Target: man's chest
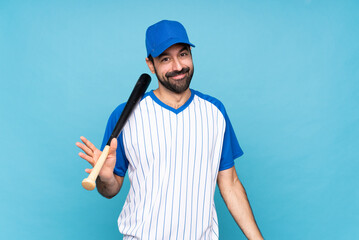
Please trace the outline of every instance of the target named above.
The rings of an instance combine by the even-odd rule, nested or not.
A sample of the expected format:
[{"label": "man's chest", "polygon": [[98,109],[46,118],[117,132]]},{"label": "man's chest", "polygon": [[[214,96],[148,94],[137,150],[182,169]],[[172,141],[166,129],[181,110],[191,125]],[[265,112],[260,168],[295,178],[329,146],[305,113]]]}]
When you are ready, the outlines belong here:
[{"label": "man's chest", "polygon": [[209,162],[212,168],[217,166],[221,151],[225,126],[225,120],[218,110],[203,102],[197,101],[190,105],[180,113],[175,113],[150,102],[139,106],[129,119],[123,131],[123,139],[125,152],[130,164],[134,168],[140,166],[150,169],[152,165],[167,164],[172,164],[176,161],[182,161],[190,158],[188,167],[192,167],[203,159]]}]

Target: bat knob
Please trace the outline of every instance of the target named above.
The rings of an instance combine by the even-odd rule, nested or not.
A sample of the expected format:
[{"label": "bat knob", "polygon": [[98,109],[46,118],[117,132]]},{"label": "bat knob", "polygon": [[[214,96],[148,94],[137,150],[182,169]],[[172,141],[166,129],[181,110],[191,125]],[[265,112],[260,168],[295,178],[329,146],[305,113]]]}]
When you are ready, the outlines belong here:
[{"label": "bat knob", "polygon": [[86,190],[90,190],[89,191],[94,189],[96,186],[96,184],[94,180],[87,178],[86,178],[82,181],[82,185]]}]

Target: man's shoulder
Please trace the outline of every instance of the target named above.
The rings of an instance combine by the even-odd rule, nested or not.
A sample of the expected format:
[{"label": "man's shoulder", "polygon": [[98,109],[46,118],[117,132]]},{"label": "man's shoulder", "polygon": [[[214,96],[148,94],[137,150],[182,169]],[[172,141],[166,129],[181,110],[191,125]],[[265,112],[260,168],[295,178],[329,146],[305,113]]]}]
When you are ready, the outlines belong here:
[{"label": "man's shoulder", "polygon": [[199,91],[191,89],[192,92],[198,97],[203,100],[208,102],[212,104],[216,107],[223,113],[225,113],[225,109],[223,103],[217,98],[207,94],[205,94]]},{"label": "man's shoulder", "polygon": [[110,117],[112,118],[116,118],[117,117],[118,119],[121,114],[126,104],[126,102],[125,102],[123,103],[122,103],[115,108],[112,113]]},{"label": "man's shoulder", "polygon": [[[124,102],[120,104],[113,110],[113,111],[110,116],[110,118],[116,119],[120,119],[119,118],[127,103],[128,102]],[[142,96],[141,101],[144,100],[148,95],[149,97],[149,92],[147,92]]]}]

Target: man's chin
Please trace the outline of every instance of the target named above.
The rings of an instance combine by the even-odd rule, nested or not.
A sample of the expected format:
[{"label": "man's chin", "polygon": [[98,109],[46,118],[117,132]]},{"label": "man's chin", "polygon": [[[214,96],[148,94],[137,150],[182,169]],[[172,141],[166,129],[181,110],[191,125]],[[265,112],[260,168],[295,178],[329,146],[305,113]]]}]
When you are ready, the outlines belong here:
[{"label": "man's chin", "polygon": [[187,86],[179,86],[175,88],[176,91],[175,92],[179,94],[184,92],[189,89],[189,86],[185,85]]},{"label": "man's chin", "polygon": [[173,81],[171,85],[172,85],[172,89],[173,88],[181,92],[182,92],[186,91],[189,87],[189,83],[188,83],[186,78],[184,78],[184,79],[176,81]]}]

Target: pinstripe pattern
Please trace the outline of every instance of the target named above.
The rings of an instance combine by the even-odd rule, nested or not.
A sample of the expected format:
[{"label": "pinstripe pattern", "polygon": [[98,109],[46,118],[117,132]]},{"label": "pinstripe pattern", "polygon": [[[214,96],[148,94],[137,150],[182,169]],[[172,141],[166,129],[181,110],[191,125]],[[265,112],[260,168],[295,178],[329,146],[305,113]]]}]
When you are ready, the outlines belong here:
[{"label": "pinstripe pattern", "polygon": [[219,166],[222,150],[223,138],[226,126],[225,117],[216,104],[209,101],[192,92],[192,96],[184,107],[176,110],[164,105],[152,94],[147,94],[136,108],[123,129],[123,148],[129,163],[128,174],[131,186],[126,200],[118,220],[119,231],[124,234],[124,239],[218,239],[218,231],[217,216],[213,200]]}]

